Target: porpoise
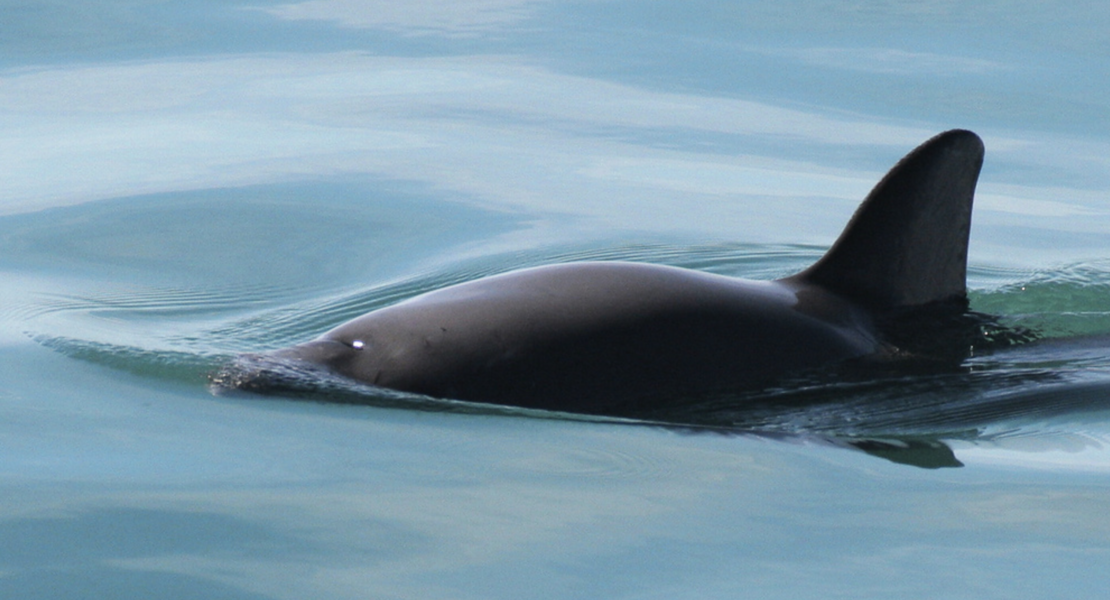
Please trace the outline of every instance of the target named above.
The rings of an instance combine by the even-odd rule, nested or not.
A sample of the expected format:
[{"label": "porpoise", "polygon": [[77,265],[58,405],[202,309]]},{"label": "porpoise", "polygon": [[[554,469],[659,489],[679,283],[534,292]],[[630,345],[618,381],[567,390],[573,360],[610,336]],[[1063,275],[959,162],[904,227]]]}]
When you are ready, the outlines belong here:
[{"label": "porpoise", "polygon": [[[917,313],[947,315],[967,312],[966,266],[973,197],[984,155],[982,140],[972,132],[952,129],[925,142],[899,161],[868,195],[830,250],[812,266],[795,275],[772,281],[752,281],[681,268],[629,262],[580,262],[528,268],[445,287],[357,317],[305,343],[265,354],[267,360],[310,366],[375,386],[436,397],[590,414],[625,414],[639,407],[679,401],[692,395],[752,390],[795,374],[855,360],[886,359],[906,354],[901,338],[887,327],[897,316]],[[263,390],[266,369],[244,369],[231,381],[234,387]]]}]

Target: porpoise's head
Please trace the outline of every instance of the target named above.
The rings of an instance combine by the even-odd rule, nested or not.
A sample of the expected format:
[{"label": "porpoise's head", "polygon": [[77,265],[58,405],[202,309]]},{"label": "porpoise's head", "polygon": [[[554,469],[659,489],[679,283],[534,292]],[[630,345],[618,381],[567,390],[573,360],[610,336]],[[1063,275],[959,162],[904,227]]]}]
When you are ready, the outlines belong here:
[{"label": "porpoise's head", "polygon": [[237,390],[258,393],[265,393],[305,391],[312,392],[325,388],[334,377],[349,372],[353,365],[363,354],[361,344],[349,344],[335,339],[320,338],[308,342],[270,352],[241,354],[209,378],[214,390]]}]

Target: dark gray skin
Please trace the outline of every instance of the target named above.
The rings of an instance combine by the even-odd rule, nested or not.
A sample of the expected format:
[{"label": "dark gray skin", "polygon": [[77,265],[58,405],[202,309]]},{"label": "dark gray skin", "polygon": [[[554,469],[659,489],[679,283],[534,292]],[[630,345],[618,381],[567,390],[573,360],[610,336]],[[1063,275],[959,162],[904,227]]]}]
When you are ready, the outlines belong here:
[{"label": "dark gray skin", "polygon": [[665,266],[612,262],[555,265],[518,271],[449,287],[367,314],[324,334],[320,339],[276,353],[280,356],[319,363],[340,374],[379,386],[440,397],[595,414],[632,401],[648,402],[689,392],[748,388],[790,371],[874,353],[882,346],[872,333],[870,314],[848,301],[825,290],[788,281],[754,282]]},{"label": "dark gray skin", "polygon": [[910,153],[875,187],[826,257],[798,275],[775,281],[750,281],[672,267],[620,262],[572,263],[527,269],[477,280],[434,291],[354,319],[305,344],[270,353],[269,358],[321,366],[340,375],[385,388],[447,398],[572,412],[615,414],[699,394],[745,390],[767,385],[787,375],[852,359],[899,353],[876,324],[889,313],[945,303],[966,308],[965,274],[972,199],[983,157],[983,143],[971,132],[956,130],[938,135]]}]

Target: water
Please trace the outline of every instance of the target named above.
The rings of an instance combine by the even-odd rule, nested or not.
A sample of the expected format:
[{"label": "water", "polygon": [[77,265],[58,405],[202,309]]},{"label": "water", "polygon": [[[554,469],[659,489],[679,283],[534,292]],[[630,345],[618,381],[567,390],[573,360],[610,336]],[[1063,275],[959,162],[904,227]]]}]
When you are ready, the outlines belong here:
[{"label": "water", "polygon": [[[914,3],[774,3],[479,0],[393,3],[51,2],[0,7],[0,590],[4,597],[222,598],[825,597],[1093,598],[1108,585],[1110,400],[1108,219],[1107,12],[1098,5]],[[801,407],[771,396],[731,416],[736,427],[680,428],[440,403],[359,405],[210,394],[206,376],[233,354],[299,342],[363,312],[451,283],[524,266],[574,260],[627,258],[760,279],[793,273],[819,257],[877,178],[911,147],[951,126],[975,129],[988,146],[971,239],[972,306],[1050,338],[1039,345],[973,357],[962,372],[905,374],[817,387]],[[721,415],[721,406],[702,405],[686,416]]]}]

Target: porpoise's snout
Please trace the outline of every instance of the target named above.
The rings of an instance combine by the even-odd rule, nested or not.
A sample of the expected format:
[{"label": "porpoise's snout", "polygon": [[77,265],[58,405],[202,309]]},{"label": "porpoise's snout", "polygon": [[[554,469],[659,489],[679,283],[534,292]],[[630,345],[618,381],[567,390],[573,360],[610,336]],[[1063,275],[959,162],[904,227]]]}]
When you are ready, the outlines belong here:
[{"label": "porpoise's snout", "polygon": [[230,363],[209,377],[210,384],[215,392],[230,391],[242,391],[262,393],[318,387],[322,375],[334,374],[333,367],[354,351],[350,346],[334,340],[320,339],[270,352],[241,354],[233,359]]}]

